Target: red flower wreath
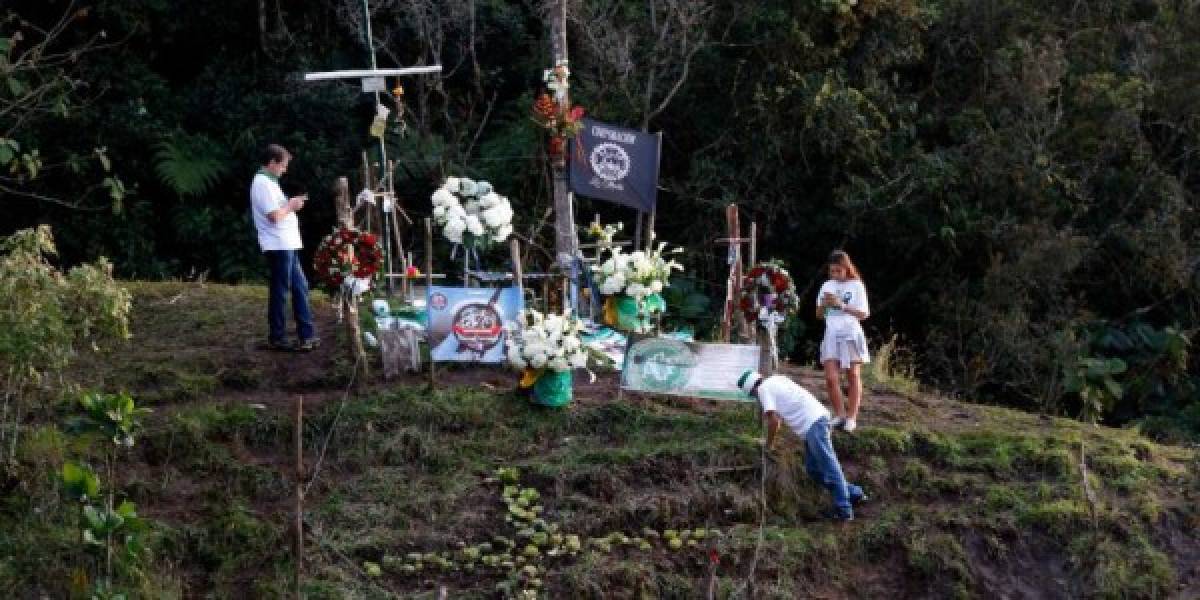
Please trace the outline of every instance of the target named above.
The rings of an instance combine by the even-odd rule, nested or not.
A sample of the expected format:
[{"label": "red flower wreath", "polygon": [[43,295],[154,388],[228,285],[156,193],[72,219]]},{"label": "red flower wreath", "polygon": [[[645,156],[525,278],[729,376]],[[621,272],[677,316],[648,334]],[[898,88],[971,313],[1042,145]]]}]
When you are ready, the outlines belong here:
[{"label": "red flower wreath", "polygon": [[348,278],[370,279],[382,268],[383,256],[376,234],[361,232],[357,229],[340,227],[321,241],[314,258],[314,270],[319,285],[331,293],[336,292]]},{"label": "red flower wreath", "polygon": [[771,261],[755,265],[743,278],[739,306],[749,323],[758,322],[760,310],[765,307],[769,311],[785,316],[793,314],[799,309],[800,303],[792,278],[779,261]]}]

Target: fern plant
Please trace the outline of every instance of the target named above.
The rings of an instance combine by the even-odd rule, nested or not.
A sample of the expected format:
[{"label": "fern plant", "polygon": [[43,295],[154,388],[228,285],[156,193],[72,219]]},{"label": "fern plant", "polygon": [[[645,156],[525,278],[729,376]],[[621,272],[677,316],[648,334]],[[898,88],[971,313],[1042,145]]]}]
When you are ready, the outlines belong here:
[{"label": "fern plant", "polygon": [[155,149],[155,170],[161,180],[181,197],[198,196],[208,192],[225,175],[230,171],[230,165],[225,153],[221,147],[206,136],[178,132],[156,143]]}]

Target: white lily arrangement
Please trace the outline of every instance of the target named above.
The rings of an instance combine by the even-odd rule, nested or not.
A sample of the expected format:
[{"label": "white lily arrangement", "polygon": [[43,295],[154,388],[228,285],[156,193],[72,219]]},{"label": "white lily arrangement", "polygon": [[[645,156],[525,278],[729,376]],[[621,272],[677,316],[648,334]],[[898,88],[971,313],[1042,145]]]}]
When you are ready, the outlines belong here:
[{"label": "white lily arrangement", "polygon": [[587,368],[588,354],[580,339],[581,321],[575,317],[552,314],[546,315],[532,309],[525,309],[518,314],[517,321],[507,323],[508,333],[506,344],[508,363],[517,370],[531,369],[535,370],[548,369],[558,372],[567,372],[577,368]]},{"label": "white lily arrangement", "polygon": [[473,247],[483,247],[506,240],[513,231],[513,212],[509,199],[496,193],[488,181],[476,181],[465,178],[450,177],[432,194],[433,216],[436,223],[441,226],[444,237],[455,244],[462,244]]},{"label": "white lily arrangement", "polygon": [[616,246],[610,248],[611,256],[601,264],[592,266],[595,280],[603,295],[613,295],[624,294],[641,301],[652,294],[661,293],[664,288],[668,286],[671,272],[676,270],[683,271],[682,265],[674,260],[665,258],[665,254],[678,254],[684,252],[682,247],[665,252],[666,243],[661,243],[652,251],[637,251],[627,254],[622,252],[621,248]]}]

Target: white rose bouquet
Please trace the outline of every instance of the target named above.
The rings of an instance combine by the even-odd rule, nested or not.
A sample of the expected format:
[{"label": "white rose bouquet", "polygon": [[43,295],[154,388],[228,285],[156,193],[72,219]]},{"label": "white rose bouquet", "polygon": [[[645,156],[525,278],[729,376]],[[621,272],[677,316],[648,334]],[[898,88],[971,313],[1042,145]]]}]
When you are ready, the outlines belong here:
[{"label": "white rose bouquet", "polygon": [[443,234],[449,241],[471,247],[483,247],[506,240],[513,231],[513,211],[507,198],[495,193],[490,183],[463,178],[450,177],[431,195],[434,221],[442,228]]},{"label": "white rose bouquet", "polygon": [[574,317],[551,314],[546,316],[536,310],[526,309],[520,312],[516,322],[509,322],[506,345],[508,362],[514,369],[539,371],[546,369],[558,372],[568,372],[577,368],[587,368],[588,354],[580,338],[582,323]]},{"label": "white rose bouquet", "polygon": [[602,294],[610,296],[624,294],[641,301],[652,294],[658,294],[669,285],[669,279],[672,271],[684,269],[676,260],[665,258],[665,254],[677,254],[683,252],[682,247],[665,252],[666,244],[661,242],[657,248],[649,252],[641,250],[626,254],[617,246],[611,247],[611,257],[599,264],[592,266],[595,280]]}]

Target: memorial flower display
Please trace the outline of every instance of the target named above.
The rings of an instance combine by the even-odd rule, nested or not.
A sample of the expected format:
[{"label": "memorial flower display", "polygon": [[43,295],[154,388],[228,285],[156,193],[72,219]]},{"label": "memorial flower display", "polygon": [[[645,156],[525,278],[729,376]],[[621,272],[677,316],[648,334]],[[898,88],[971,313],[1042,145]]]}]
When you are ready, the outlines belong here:
[{"label": "memorial flower display", "polygon": [[608,324],[621,330],[642,333],[649,331],[651,327],[649,317],[665,311],[666,306],[660,294],[669,284],[671,273],[677,270],[682,271],[682,265],[673,259],[668,259],[666,255],[682,253],[683,249],[678,247],[667,252],[665,243],[660,243],[655,249],[648,251],[636,251],[626,254],[617,246],[609,247],[610,257],[599,264],[592,266],[593,276],[601,294],[608,297],[605,303],[605,320]]},{"label": "memorial flower display", "polygon": [[799,309],[800,303],[792,277],[779,261],[768,261],[756,265],[747,273],[743,279],[739,306],[748,322],[753,323],[776,317],[785,318],[796,313]]},{"label": "memorial flower display", "polygon": [[509,199],[496,193],[489,182],[456,177],[449,177],[431,196],[434,221],[441,227],[444,237],[453,243],[478,248],[505,241],[513,231],[513,212]]},{"label": "memorial flower display", "polygon": [[769,365],[772,370],[777,368],[779,362],[777,338],[779,327],[798,311],[800,302],[791,276],[779,261],[767,261],[754,266],[743,278],[739,306],[748,323],[757,325],[761,330],[765,331]]},{"label": "memorial flower display", "polygon": [[577,135],[582,128],[582,119],[585,113],[584,108],[578,105],[570,106],[568,96],[570,71],[565,61],[561,61],[552,68],[544,71],[544,81],[549,92],[540,94],[534,101],[532,109],[534,121],[550,133],[548,152],[555,161],[564,161],[566,156],[566,141]]},{"label": "memorial flower display", "polygon": [[341,290],[344,286],[354,294],[365,292],[370,286],[371,280],[383,266],[383,254],[376,235],[368,232],[362,232],[354,228],[338,227],[321,241],[316,251],[314,259],[314,272],[319,286],[331,293]]},{"label": "memorial flower display", "polygon": [[582,323],[576,317],[552,314],[545,315],[531,308],[520,311],[517,321],[506,324],[508,334],[506,344],[507,359],[510,366],[522,372],[521,388],[531,389],[536,401],[549,406],[561,406],[571,400],[572,374],[573,369],[588,367],[588,354],[580,337]]}]

